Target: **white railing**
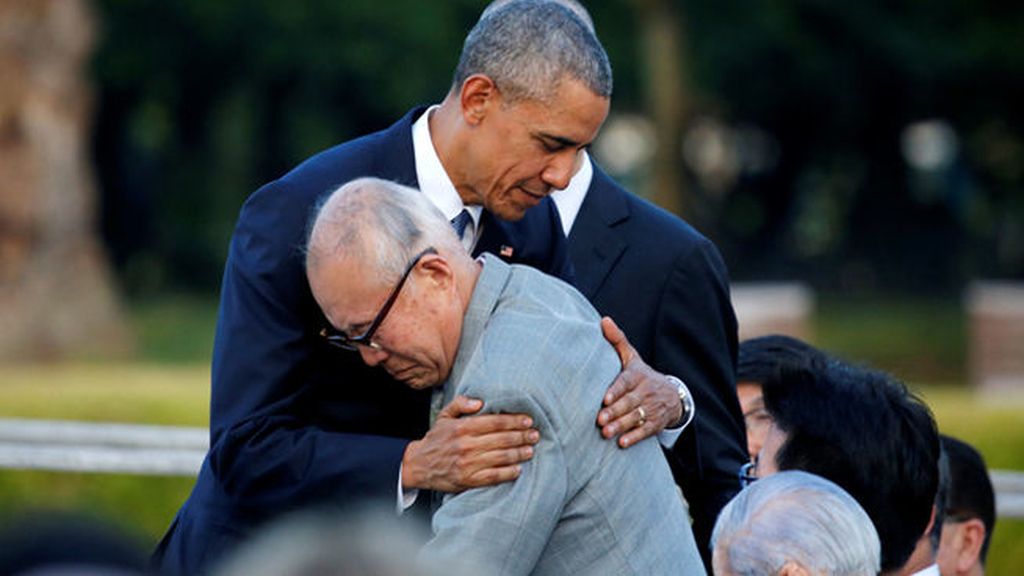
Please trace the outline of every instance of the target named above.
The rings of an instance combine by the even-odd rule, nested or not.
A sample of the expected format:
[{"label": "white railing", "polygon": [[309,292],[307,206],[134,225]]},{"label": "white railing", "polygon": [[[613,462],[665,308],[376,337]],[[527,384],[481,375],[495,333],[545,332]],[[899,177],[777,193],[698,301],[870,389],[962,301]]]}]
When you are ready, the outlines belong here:
[{"label": "white railing", "polygon": [[165,426],[20,419],[0,419],[0,468],[53,470],[60,471],[123,473],[135,474],[197,476],[208,446],[208,433],[206,429]]},{"label": "white railing", "polygon": [[[198,473],[208,446],[207,429],[165,426],[16,419],[0,419],[0,469],[30,469],[75,472],[94,472],[163,475],[194,476]],[[1006,518],[1024,518],[1024,472],[999,470],[991,470],[990,474],[996,494],[998,516]]]}]

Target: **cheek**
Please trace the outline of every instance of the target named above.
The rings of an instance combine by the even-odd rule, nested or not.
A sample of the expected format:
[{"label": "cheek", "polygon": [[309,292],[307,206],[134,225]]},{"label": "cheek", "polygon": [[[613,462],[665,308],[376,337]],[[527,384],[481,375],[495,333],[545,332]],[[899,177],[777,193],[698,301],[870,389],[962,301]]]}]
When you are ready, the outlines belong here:
[{"label": "cheek", "polygon": [[769,429],[763,443],[758,459],[757,471],[759,476],[763,477],[773,474],[778,471],[776,462],[776,458],[778,453],[785,441],[786,435],[778,427],[773,425]]}]

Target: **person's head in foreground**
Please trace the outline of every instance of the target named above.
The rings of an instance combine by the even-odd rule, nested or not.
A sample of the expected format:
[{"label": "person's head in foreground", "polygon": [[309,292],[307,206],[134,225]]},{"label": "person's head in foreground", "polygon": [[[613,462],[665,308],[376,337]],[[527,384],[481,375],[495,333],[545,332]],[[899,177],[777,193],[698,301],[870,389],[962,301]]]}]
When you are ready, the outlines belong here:
[{"label": "person's head in foreground", "polygon": [[778,334],[774,334],[748,339],[739,343],[736,378],[737,392],[746,428],[748,452],[752,460],[757,456],[763,444],[771,419],[764,405],[763,394],[763,385],[767,382],[778,382],[785,367],[797,368],[809,365],[812,359],[820,358],[823,354],[820,350],[794,337]]},{"label": "person's head in foreground", "polygon": [[948,463],[949,485],[946,500],[946,510],[937,560],[943,576],[977,576],[985,573],[985,562],[995,523],[995,500],[993,487],[984,460],[978,451],[968,444],[950,436],[942,435],[941,442]]},{"label": "person's head in foreground", "polygon": [[719,576],[744,576],[767,575],[794,576],[802,575],[873,576],[878,573],[880,564],[880,546],[877,534],[868,516],[855,500],[834,483],[815,475],[799,471],[786,471],[763,479],[742,490],[722,511],[716,523],[712,537],[714,573]]},{"label": "person's head in foreground", "polygon": [[881,543],[881,569],[887,573],[897,573],[907,563],[918,542],[931,526],[938,487],[940,449],[936,425],[929,409],[899,381],[882,372],[833,360],[811,362],[811,367],[788,371],[775,383],[767,383],[764,388],[765,404],[773,420],[758,458],[756,475],[762,478],[783,470],[803,470],[826,478],[838,484],[857,500],[873,521]]},{"label": "person's head in foreground", "polygon": [[463,315],[480,268],[466,252],[449,223],[423,194],[394,183],[370,177],[348,182],[327,198],[314,223],[307,247],[307,273],[315,299],[338,334],[331,337],[358,351],[369,366],[381,365],[393,378],[419,390],[444,382],[451,370],[460,340]]},{"label": "person's head in foreground", "polygon": [[[260,530],[256,535],[221,562],[213,572],[214,576],[440,576],[442,572],[415,564],[415,553],[426,537],[411,524],[401,522],[391,510],[376,510],[367,509],[343,513],[325,510],[306,510],[284,517]],[[467,576],[475,572],[462,565],[445,567],[444,576]]]}]

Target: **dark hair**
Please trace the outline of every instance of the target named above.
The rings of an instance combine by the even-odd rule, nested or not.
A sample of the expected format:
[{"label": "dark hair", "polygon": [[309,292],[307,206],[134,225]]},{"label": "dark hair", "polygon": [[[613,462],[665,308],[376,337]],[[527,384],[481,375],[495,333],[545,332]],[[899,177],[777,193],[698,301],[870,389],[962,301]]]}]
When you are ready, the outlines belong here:
[{"label": "dark hair", "polygon": [[454,75],[453,86],[456,90],[473,74],[484,74],[493,80],[508,103],[523,100],[546,100],[561,81],[566,78],[577,80],[598,96],[609,98],[612,91],[612,71],[604,48],[590,29],[572,10],[556,2],[536,0],[516,0],[487,11],[468,34]]},{"label": "dark hair", "polygon": [[790,366],[795,368],[808,367],[813,360],[824,356],[823,352],[805,342],[789,336],[774,334],[745,340],[739,343],[736,378],[737,382],[754,382],[762,384],[780,379],[782,367]]},{"label": "dark hair", "polygon": [[52,571],[70,574],[70,567],[77,567],[82,573],[97,574],[149,574],[147,555],[140,540],[133,534],[103,520],[79,513],[51,510],[23,510],[6,519],[10,521],[0,532],[0,574],[41,573]]},{"label": "dark hair", "polygon": [[861,504],[874,523],[882,545],[882,571],[894,570],[905,564],[928,525],[938,489],[940,448],[937,429],[930,410],[899,381],[884,373],[831,359],[815,358],[805,367],[784,369],[779,381],[764,383],[765,407],[788,437],[776,456],[777,468],[804,470],[827,478],[844,488]]},{"label": "dark hair", "polygon": [[949,490],[947,496],[947,518],[951,520],[962,520],[977,518],[983,522],[986,532],[980,555],[981,562],[984,566],[995,522],[995,498],[993,488],[984,459],[977,450],[965,442],[943,434],[940,441],[947,458],[949,474]]}]

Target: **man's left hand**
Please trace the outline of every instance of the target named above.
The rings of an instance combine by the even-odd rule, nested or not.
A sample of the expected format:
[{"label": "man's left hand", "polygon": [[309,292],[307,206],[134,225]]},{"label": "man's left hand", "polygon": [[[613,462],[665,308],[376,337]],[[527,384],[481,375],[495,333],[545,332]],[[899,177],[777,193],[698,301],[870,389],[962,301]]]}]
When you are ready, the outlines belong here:
[{"label": "man's left hand", "polygon": [[605,338],[612,344],[619,356],[623,368],[604,396],[604,407],[598,414],[597,423],[601,428],[602,437],[609,439],[617,435],[619,447],[626,448],[648,437],[656,434],[672,423],[678,422],[682,415],[682,407],[677,389],[664,376],[647,365],[628,341],[625,335],[609,317],[603,317],[601,323]]}]

